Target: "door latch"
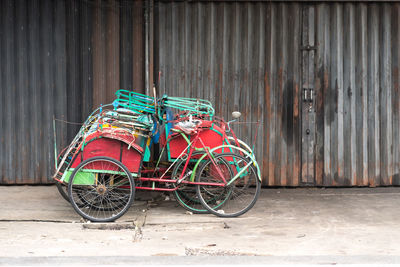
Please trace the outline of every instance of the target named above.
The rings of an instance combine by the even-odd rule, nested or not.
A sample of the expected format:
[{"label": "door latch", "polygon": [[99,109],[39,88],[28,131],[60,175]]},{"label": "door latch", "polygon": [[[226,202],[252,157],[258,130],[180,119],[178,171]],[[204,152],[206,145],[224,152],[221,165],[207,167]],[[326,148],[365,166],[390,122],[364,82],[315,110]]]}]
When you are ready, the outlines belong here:
[{"label": "door latch", "polygon": [[312,103],[313,101],[314,93],[314,89],[312,88],[303,88],[303,100],[304,102],[308,102]]}]

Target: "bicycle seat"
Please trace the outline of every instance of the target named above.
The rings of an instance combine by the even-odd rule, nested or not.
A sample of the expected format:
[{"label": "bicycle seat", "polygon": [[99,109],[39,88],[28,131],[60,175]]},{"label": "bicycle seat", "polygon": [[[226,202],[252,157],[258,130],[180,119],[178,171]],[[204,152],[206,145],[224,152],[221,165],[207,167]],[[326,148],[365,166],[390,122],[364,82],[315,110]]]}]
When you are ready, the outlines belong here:
[{"label": "bicycle seat", "polygon": [[173,129],[172,130],[176,132],[179,131],[183,132],[186,134],[191,135],[197,132],[198,129],[202,123],[202,121],[200,120],[190,120],[188,121],[181,121],[175,124]]}]

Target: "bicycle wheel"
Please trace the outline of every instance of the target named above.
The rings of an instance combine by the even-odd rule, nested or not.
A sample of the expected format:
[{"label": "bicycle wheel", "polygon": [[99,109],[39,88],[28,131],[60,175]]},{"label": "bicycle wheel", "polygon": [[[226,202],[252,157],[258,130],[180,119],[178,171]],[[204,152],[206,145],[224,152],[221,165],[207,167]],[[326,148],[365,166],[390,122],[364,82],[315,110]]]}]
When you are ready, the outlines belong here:
[{"label": "bicycle wheel", "polygon": [[59,192],[64,199],[68,202],[70,202],[68,195],[68,189],[67,185],[63,184],[65,183],[57,182],[56,180],[56,186]]},{"label": "bicycle wheel", "polygon": [[[196,185],[198,197],[205,208],[213,214],[222,217],[236,217],[245,213],[254,206],[260,193],[261,183],[254,167],[251,159],[235,153],[223,153],[213,158],[216,165],[209,159],[201,168],[197,177],[197,182],[204,182],[208,183],[223,182],[219,174],[221,172],[228,184],[222,187],[214,185]],[[218,202],[210,201],[210,195],[213,195]],[[230,170],[229,173],[226,169]],[[215,197],[219,194],[219,197]]]},{"label": "bicycle wheel", "polygon": [[[173,192],[178,202],[183,208],[196,214],[200,214],[209,213],[203,206],[197,196],[196,189],[195,185],[185,184],[178,184],[174,183],[173,186],[179,188]],[[178,160],[172,173],[173,179],[179,179],[182,173],[186,160]],[[194,167],[197,162],[189,162],[189,163],[183,175],[184,177],[187,176],[185,180],[189,180]],[[195,152],[192,154],[192,158],[200,158],[197,156],[202,156],[205,152]]]},{"label": "bicycle wheel", "polygon": [[81,162],[73,172],[69,181],[68,190],[70,201],[76,212],[86,219],[95,222],[107,222],[116,220],[124,214],[130,207],[134,198],[135,188],[134,181],[128,169],[120,162],[112,158],[106,157],[95,157]]}]

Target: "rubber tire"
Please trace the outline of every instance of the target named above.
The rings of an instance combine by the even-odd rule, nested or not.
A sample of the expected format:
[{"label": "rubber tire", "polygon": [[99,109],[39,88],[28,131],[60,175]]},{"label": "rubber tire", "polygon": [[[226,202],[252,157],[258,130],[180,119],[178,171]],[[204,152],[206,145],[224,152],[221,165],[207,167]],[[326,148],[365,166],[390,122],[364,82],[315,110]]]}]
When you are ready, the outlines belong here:
[{"label": "rubber tire", "polygon": [[[211,208],[205,201],[201,193],[201,185],[196,185],[196,189],[198,196],[199,199],[205,208],[211,213],[219,217],[231,218],[236,217],[242,215],[251,209],[255,204],[259,196],[261,187],[261,182],[258,178],[257,176],[257,172],[253,166],[254,165],[250,165],[251,170],[256,174],[256,192],[252,201],[247,207],[235,213],[231,214],[226,214],[220,213],[217,211]],[[226,156],[238,157],[242,158],[242,160],[246,161],[246,158],[238,154],[232,153],[223,153],[216,156],[215,155],[215,159]],[[207,166],[207,163],[204,163],[201,167],[198,174],[199,174],[197,177],[196,182],[201,182],[201,174],[206,166]],[[228,197],[230,197],[230,193],[229,192]]]},{"label": "rubber tire", "polygon": [[[207,214],[210,212],[206,209],[201,209],[203,210],[196,209],[192,207],[185,202],[186,199],[187,201],[189,197],[182,194],[179,189],[174,191],[173,190],[176,199],[180,206],[181,206],[185,209],[196,214]],[[172,177],[176,177],[176,175],[180,175],[181,172],[177,173],[180,166],[186,162],[185,160],[178,160],[178,161],[175,166],[172,173]],[[202,155],[206,152],[193,152],[192,156],[201,155]],[[195,185],[193,185],[193,193],[195,197],[197,197],[197,193]],[[203,207],[203,206],[200,201],[201,200],[198,200],[200,205]],[[172,185],[176,187],[176,184]]]},{"label": "rubber tire", "polygon": [[[69,184],[68,185],[68,194],[70,202],[77,213],[84,218],[90,221],[95,222],[110,222],[114,221],[119,218],[126,213],[132,204],[134,199],[135,191],[135,184],[132,176],[128,169],[119,161],[109,157],[94,157],[86,160],[80,163],[74,170],[71,175]],[[83,166],[87,165],[90,161],[96,161],[98,160],[103,160],[110,161],[114,163],[120,167],[125,171],[132,186],[130,194],[130,198],[128,202],[123,209],[123,210],[116,215],[111,217],[102,219],[98,218],[94,218],[89,216],[82,212],[72,196],[72,190],[73,182],[75,175],[79,169]]]},{"label": "rubber tire", "polygon": [[68,186],[63,184],[64,183],[59,182],[57,182],[55,183],[58,190],[62,197],[68,202],[70,202],[68,194]]}]

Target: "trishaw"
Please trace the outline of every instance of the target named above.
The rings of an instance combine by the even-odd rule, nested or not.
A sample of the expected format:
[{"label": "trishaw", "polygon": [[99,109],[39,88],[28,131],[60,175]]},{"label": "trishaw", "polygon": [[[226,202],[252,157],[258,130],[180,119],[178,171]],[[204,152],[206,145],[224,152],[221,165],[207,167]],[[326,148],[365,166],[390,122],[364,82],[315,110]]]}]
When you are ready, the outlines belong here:
[{"label": "trishaw", "polygon": [[[125,90],[117,90],[115,102],[97,108],[86,120],[69,146],[56,156],[56,170],[53,177],[60,192],[66,200],[70,202],[77,213],[86,219],[95,222],[104,222],[113,221],[122,216],[129,208],[134,200],[135,190],[145,190],[173,192],[178,203],[186,209],[194,213],[211,213],[221,217],[234,217],[242,215],[253,207],[260,193],[261,183],[260,170],[252,150],[249,145],[237,138],[229,124],[240,117],[240,112],[233,112],[234,120],[227,122],[215,116],[214,109],[208,100],[164,96],[158,98]],[[151,156],[151,147],[158,143],[161,151],[155,155]]]}]

